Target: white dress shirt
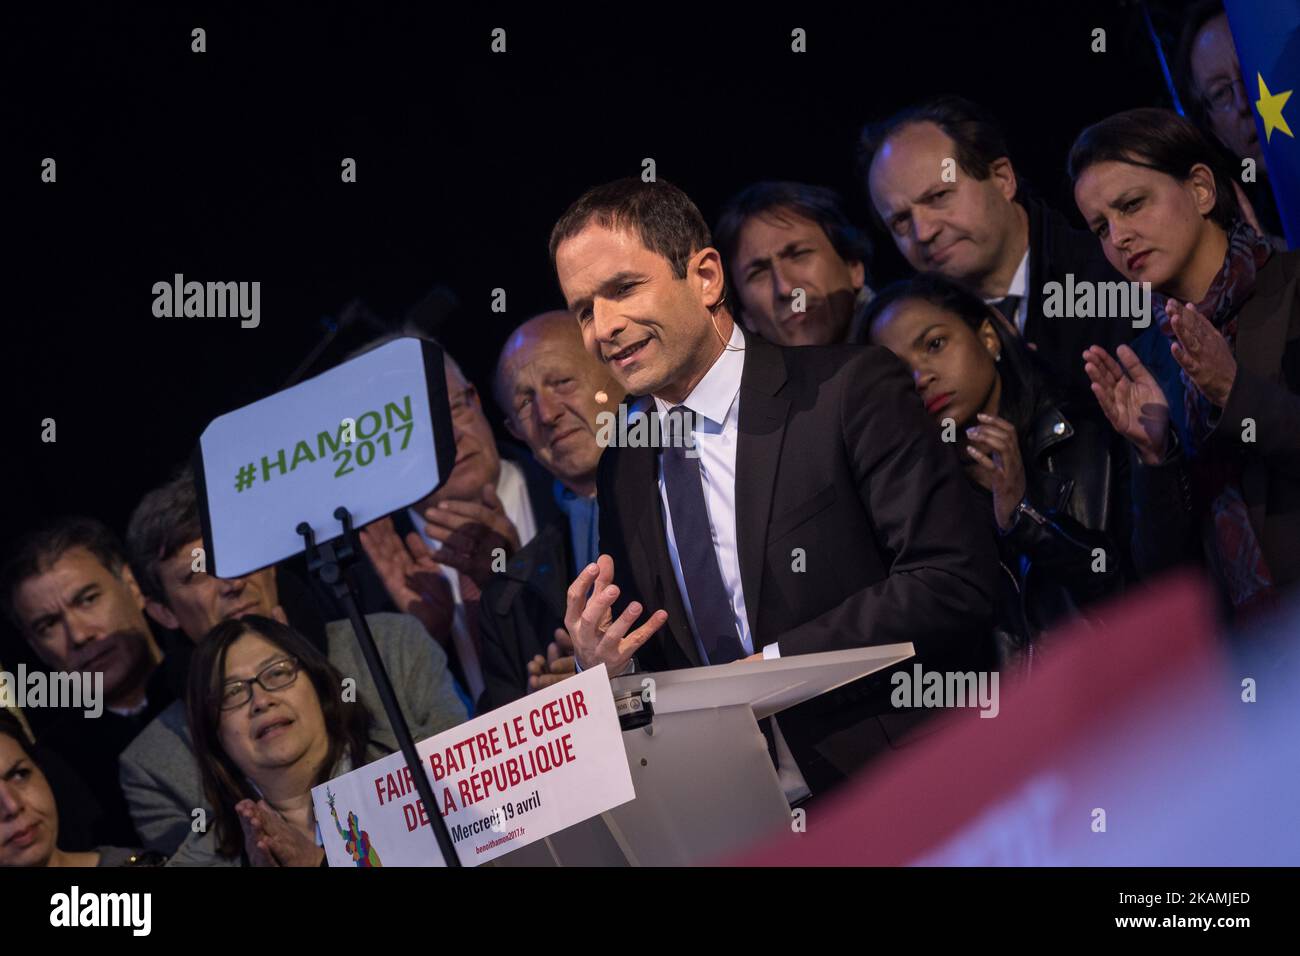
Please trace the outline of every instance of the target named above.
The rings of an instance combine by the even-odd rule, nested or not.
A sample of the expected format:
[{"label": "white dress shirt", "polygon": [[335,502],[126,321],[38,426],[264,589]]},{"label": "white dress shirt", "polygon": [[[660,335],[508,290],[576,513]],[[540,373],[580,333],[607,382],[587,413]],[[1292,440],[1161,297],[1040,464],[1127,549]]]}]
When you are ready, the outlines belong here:
[{"label": "white dress shirt", "polygon": [[[748,620],[740,570],[735,517],[736,449],[738,437],[739,393],[745,358],[745,341],[739,326],[734,323],[728,346],[682,404],[696,413],[695,443],[714,548],[722,578],[734,613],[740,642],[747,657],[755,652]],[[692,629],[701,661],[708,661],[698,634],[676,544],[661,457],[658,469],[658,484],[664,515],[668,549],[677,585]],[[811,793],[774,719],[773,728],[778,760],[778,775],[788,801],[792,803]],[[663,416],[674,406],[655,396],[655,401],[660,417],[661,435],[671,434]],[[774,642],[762,648],[764,659],[780,657],[778,644]]]},{"label": "white dress shirt", "polygon": [[[440,570],[450,587],[454,602],[452,633],[453,646],[461,665],[472,701],[477,702],[485,687],[481,666],[475,647],[460,589],[459,573],[456,569],[443,565]],[[521,548],[536,535],[536,524],[528,492],[526,479],[521,468],[512,462],[502,458],[496,491],[506,514],[518,533]],[[427,521],[414,507],[407,510],[417,532],[430,548],[436,552],[443,545],[425,532]]]}]

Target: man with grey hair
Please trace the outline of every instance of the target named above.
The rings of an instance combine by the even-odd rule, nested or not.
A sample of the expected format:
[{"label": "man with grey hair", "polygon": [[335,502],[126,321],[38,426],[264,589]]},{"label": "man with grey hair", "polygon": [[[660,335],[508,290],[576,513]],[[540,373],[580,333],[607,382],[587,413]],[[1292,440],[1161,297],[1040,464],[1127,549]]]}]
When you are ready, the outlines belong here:
[{"label": "man with grey hair", "polygon": [[483,642],[486,690],[479,709],[492,709],[575,673],[574,657],[563,623],[565,592],[576,571],[598,557],[597,467],[604,449],[598,440],[602,412],[614,415],[626,392],[608,371],[585,350],[577,323],[567,312],[553,310],[525,321],[511,334],[498,358],[494,390],[509,433],[526,444],[538,463],[554,476],[553,493],[562,515],[547,525],[511,559],[507,569],[485,588],[480,619]]}]

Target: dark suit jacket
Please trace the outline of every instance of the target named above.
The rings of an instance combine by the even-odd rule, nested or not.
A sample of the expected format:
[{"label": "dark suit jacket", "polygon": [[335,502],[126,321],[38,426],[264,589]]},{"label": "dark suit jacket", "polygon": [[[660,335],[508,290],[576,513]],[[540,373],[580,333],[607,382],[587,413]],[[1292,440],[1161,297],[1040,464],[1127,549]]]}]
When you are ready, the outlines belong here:
[{"label": "dark suit jacket", "polygon": [[[1257,276],[1255,292],[1239,312],[1236,348],[1238,376],[1207,447],[1216,453],[1239,456],[1243,466],[1242,492],[1276,585],[1286,589],[1300,583],[1300,443],[1300,252],[1275,253]],[[1255,424],[1255,442],[1246,444],[1242,439],[1247,417]]]},{"label": "dark suit jacket", "polygon": [[[1239,369],[1231,393],[1209,438],[1191,466],[1193,478],[1215,458],[1232,460],[1241,466],[1241,491],[1274,581],[1281,590],[1300,585],[1300,419],[1300,252],[1275,253],[1257,275],[1255,290],[1239,311],[1235,354]],[[1158,512],[1169,542],[1181,542],[1185,556],[1197,554],[1204,529],[1206,501],[1194,499],[1194,484],[1173,481],[1178,469],[1185,466],[1180,446],[1164,465],[1150,469],[1152,489],[1139,496],[1136,507]],[[1167,337],[1157,332],[1144,337],[1143,359],[1152,358],[1152,370],[1166,394],[1181,436],[1180,445],[1186,445],[1186,422],[1182,413],[1183,388]],[[1253,423],[1254,442],[1242,441],[1250,419]]]},{"label": "dark suit jacket", "polygon": [[[887,350],[873,346],[780,348],[748,334],[740,394],[735,499],[740,568],[755,650],[777,641],[782,657],[869,645],[911,642],[926,668],[965,670],[988,665],[991,655],[990,624],[999,563],[995,545],[965,476],[920,403],[907,368]],[[672,569],[658,489],[656,448],[610,448],[602,455],[599,478],[600,549],[614,557],[621,604],[636,597],[648,610],[667,609],[669,621],[637,654],[638,668],[653,671],[701,665]],[[815,794],[853,770],[891,741],[887,677],[878,673],[781,714],[781,730]]]},{"label": "dark suit jacket", "polygon": [[1066,283],[1066,274],[1074,274],[1074,282],[1120,282],[1124,278],[1110,266],[1096,237],[1086,231],[1074,228],[1063,215],[1036,198],[1023,199],[1029,218],[1029,257],[1028,300],[1024,336],[1043,360],[1059,376],[1065,399],[1080,407],[1093,409],[1096,405],[1084,367],[1082,352],[1091,345],[1103,345],[1112,355],[1119,344],[1130,342],[1141,330],[1132,328],[1132,319],[1104,318],[1048,317],[1044,315],[1045,285],[1050,282]]},{"label": "dark suit jacket", "polygon": [[479,624],[482,641],[482,666],[485,688],[477,704],[477,712],[481,714],[523,697],[528,691],[527,663],[536,655],[544,656],[557,628],[563,628],[567,589],[575,576],[568,522],[563,518],[542,528],[534,538],[511,558],[504,573],[495,576],[483,593],[479,613]]},{"label": "dark suit jacket", "polygon": [[[179,698],[175,675],[165,658],[150,678],[146,687],[147,707],[137,715],[125,716],[105,711],[97,718],[86,718],[81,711],[68,710],[36,737],[38,745],[59,755],[92,793],[100,811],[91,823],[92,845],[135,847],[143,845],[134,827],[125,798],[118,783],[118,757],[158,715]],[[75,795],[75,784],[69,784],[60,775],[59,788],[69,787]],[[70,830],[79,824],[68,821]]]}]

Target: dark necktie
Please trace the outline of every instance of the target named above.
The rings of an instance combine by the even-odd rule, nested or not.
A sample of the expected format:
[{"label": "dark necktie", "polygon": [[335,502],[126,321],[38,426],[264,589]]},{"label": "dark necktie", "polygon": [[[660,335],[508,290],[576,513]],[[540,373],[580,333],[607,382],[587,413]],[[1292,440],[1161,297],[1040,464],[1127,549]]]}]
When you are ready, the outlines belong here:
[{"label": "dark necktie", "polygon": [[1016,315],[1021,296],[1015,295],[1009,295],[995,303],[996,308],[1007,320],[1013,327],[1018,328]]},{"label": "dark necktie", "polygon": [[737,633],[735,615],[724,585],[713,543],[698,457],[686,454],[685,436],[693,434],[694,412],[680,404],[665,414],[662,464],[674,536],[698,636],[709,664],[717,665],[740,659],[745,655]]}]

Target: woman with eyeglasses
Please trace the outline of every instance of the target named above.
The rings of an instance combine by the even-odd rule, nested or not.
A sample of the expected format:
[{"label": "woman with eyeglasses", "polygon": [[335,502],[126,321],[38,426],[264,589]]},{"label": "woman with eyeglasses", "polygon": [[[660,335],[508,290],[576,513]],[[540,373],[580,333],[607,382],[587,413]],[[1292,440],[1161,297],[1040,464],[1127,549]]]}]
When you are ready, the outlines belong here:
[{"label": "woman with eyeglasses", "polygon": [[206,796],[216,816],[203,833],[191,834],[168,865],[319,866],[324,860],[310,792],[316,785],[387,754],[390,750],[370,739],[371,716],[364,704],[341,699],[342,675],[309,641],[289,627],[267,617],[249,616],[220,623],[196,646],[189,675],[187,702],[189,723]]},{"label": "woman with eyeglasses", "polygon": [[1160,522],[1167,545],[1201,553],[1222,589],[1228,611],[1238,617],[1272,606],[1279,592],[1300,581],[1300,374],[1300,252],[1278,252],[1244,220],[1228,173],[1216,165],[1212,147],[1192,124],[1166,109],[1137,109],[1114,115],[1084,130],[1071,148],[1069,167],[1076,203],[1111,264],[1131,281],[1151,283],[1153,326],[1131,347],[1121,346],[1114,357],[1095,345],[1083,354],[1092,389],[1111,424],[1136,450],[1137,509]]},{"label": "woman with eyeglasses", "polygon": [[0,710],[0,867],[90,867],[155,866],[165,862],[160,854],[133,849],[106,846],[80,852],[60,849],[60,816],[54,792],[42,766],[49,754],[43,754],[31,744],[21,723],[10,713]]},{"label": "woman with eyeglasses", "polygon": [[886,347],[910,366],[921,400],[955,450],[988,509],[990,529],[997,536],[1008,586],[997,613],[996,641],[1002,664],[1028,665],[1039,634],[1115,591],[1129,573],[1127,483],[1123,449],[1103,420],[1069,410],[1056,393],[1046,373],[1003,316],[969,290],[938,273],[925,273],[883,289],[863,314],[870,341]]}]

